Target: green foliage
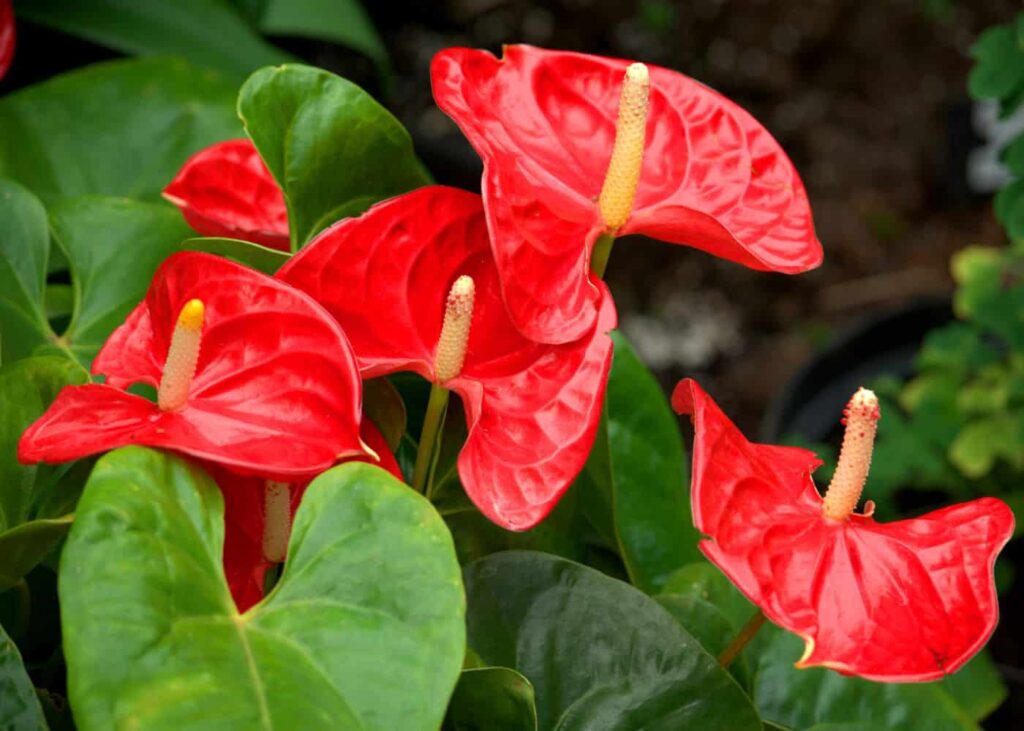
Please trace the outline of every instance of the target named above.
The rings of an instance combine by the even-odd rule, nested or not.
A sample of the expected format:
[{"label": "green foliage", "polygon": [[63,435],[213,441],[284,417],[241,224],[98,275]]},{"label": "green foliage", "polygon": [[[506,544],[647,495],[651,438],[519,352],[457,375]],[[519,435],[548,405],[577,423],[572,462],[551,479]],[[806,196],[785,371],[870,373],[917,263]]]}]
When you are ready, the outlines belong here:
[{"label": "green foliage", "polygon": [[469,606],[467,618],[469,644],[485,662],[515,668],[530,680],[536,691],[540,730],[637,729],[676,731],[681,728],[726,728],[736,731],[760,731],[760,720],[739,686],[696,641],[657,602],[624,583],[564,559],[533,552],[507,552],[485,558],[466,567],[465,578]]},{"label": "green foliage", "polygon": [[614,333],[615,351],[600,431],[583,476],[587,514],[609,544],[620,553],[633,584],[644,591],[656,592],[674,569],[699,557],[697,546],[699,536],[693,525],[688,498],[688,472],[677,419],[653,375],[639,359],[629,343],[620,333]]},{"label": "green foliage", "polygon": [[525,677],[513,669],[501,667],[481,667],[464,669],[451,699],[442,731],[537,731],[537,718],[533,686]]},{"label": "green foliage", "polygon": [[175,55],[241,80],[258,67],[295,60],[290,55],[266,43],[230,5],[220,0],[175,0],[171,2],[147,0],[77,0],[71,4],[58,0],[31,0],[15,3],[18,18],[50,27],[88,40],[130,55]]},{"label": "green foliage", "polygon": [[238,98],[238,113],[266,164],[286,195],[293,251],[298,249],[321,230],[342,217],[357,215],[377,201],[427,184],[431,181],[413,151],[411,139],[399,122],[359,87],[329,72],[304,66],[291,65],[259,70],[243,85]]},{"label": "green foliage", "polygon": [[294,57],[263,40],[260,34],[305,37],[333,41],[357,50],[374,60],[382,69],[388,66],[387,52],[369,18],[357,0],[77,0],[71,4],[58,0],[16,0],[14,9],[19,20],[40,24],[130,55],[176,55],[200,66],[213,69],[240,82],[251,72],[262,66],[295,61]]},{"label": "green foliage", "polygon": [[50,553],[67,532],[72,518],[65,514],[72,509],[80,483],[76,484],[77,475],[62,469],[40,465],[26,466],[17,461],[17,445],[23,431],[40,416],[64,386],[88,382],[88,376],[82,368],[68,359],[60,357],[41,357],[23,360],[0,367],[0,466],[0,593],[13,586]]},{"label": "green foliage", "polygon": [[104,63],[73,71],[0,98],[0,175],[23,184],[49,206],[63,198],[99,194],[155,201],[189,155],[215,142],[241,136],[241,127],[234,111],[235,87],[217,75],[177,59],[152,58]]},{"label": "green foliage", "polygon": [[243,615],[236,612],[222,571],[223,503],[216,485],[199,469],[178,458],[141,448],[125,448],[100,459],[87,485],[61,563],[60,588],[71,701],[79,727],[85,731],[130,726],[149,729],[212,728],[437,729],[464,656],[464,599],[451,540],[430,504],[378,468],[354,462],[328,471],[313,481],[296,516],[285,571],[271,595]]},{"label": "green foliage", "polygon": [[48,728],[37,696],[23,665],[20,653],[2,627],[0,627],[0,728],[16,731],[44,731]]}]

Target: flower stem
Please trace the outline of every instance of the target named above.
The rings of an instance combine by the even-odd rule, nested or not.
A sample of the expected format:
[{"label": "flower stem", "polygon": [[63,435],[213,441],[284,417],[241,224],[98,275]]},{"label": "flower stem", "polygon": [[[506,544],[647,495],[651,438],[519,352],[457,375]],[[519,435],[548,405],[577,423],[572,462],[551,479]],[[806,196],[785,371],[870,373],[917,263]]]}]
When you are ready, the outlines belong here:
[{"label": "flower stem", "polygon": [[417,492],[427,494],[427,483],[433,458],[440,441],[441,429],[446,411],[450,392],[445,388],[437,384],[432,384],[419,442],[412,481],[412,486]]},{"label": "flower stem", "polygon": [[735,636],[729,644],[718,657],[719,664],[724,668],[728,668],[731,664],[740,654],[746,646],[753,638],[764,624],[766,620],[766,618],[762,611],[758,610]]},{"label": "flower stem", "polygon": [[602,233],[595,243],[590,262],[590,268],[598,277],[603,279],[604,275],[615,239],[614,235],[610,233]]}]

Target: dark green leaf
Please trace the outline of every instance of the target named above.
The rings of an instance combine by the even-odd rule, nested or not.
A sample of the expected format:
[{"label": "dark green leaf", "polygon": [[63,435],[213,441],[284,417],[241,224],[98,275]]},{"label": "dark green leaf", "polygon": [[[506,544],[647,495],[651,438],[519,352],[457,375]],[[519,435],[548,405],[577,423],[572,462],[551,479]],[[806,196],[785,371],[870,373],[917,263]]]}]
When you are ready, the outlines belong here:
[{"label": "dark green leaf", "polygon": [[[674,594],[660,594],[653,597],[713,656],[719,657],[736,635],[742,625],[737,625],[730,621],[720,609],[711,602],[696,595]],[[741,654],[729,667],[729,670],[745,688],[750,688],[751,680],[746,657]]]},{"label": "dark green leaf", "polygon": [[74,519],[74,515],[67,515],[62,518],[30,520],[0,533],[0,592],[5,591],[16,584],[55,549],[66,535]]},{"label": "dark green leaf", "polygon": [[37,465],[21,465],[17,458],[17,445],[23,431],[42,414],[64,386],[88,382],[88,376],[81,367],[65,357],[35,357],[0,366],[0,496],[0,591],[4,591],[18,581],[49,554],[66,532],[71,520],[66,516],[55,516],[39,508],[52,497],[46,490],[52,486],[51,494],[65,486],[59,478],[64,469]]},{"label": "dark green leaf", "polygon": [[127,199],[96,196],[86,196],[64,202],[53,209],[51,217],[54,238],[68,259],[75,293],[75,307],[71,322],[60,340],[88,367],[111,332],[124,321],[129,313],[143,297],[159,264],[179,247],[180,242],[189,235],[190,230],[176,210],[163,204],[149,204]]},{"label": "dark green leaf", "polygon": [[227,83],[213,71],[202,70],[180,59],[151,58],[104,63],[71,72],[0,98],[0,176],[11,178],[25,185],[48,206],[62,198],[90,194],[101,194],[155,200],[187,158],[200,149],[218,141],[242,135],[234,107],[236,87]]},{"label": "dark green leaf", "polygon": [[465,573],[469,601],[468,628],[470,645],[488,664],[515,667],[531,681],[536,691],[539,729],[640,729],[675,731],[684,728],[727,728],[733,731],[760,730],[761,722],[749,701],[729,674],[656,602],[629,585],[569,561],[537,552],[508,552],[487,557],[466,568]]},{"label": "dark green leaf", "polygon": [[184,241],[178,246],[178,250],[189,251],[199,251],[219,255],[269,275],[274,275],[277,271],[288,259],[289,255],[283,252],[246,241],[226,238],[208,237],[201,238],[190,238]]},{"label": "dark green leaf", "polygon": [[16,2],[16,14],[19,20],[26,20],[50,27],[130,55],[177,55],[197,65],[214,69],[240,81],[248,74],[262,66],[290,61],[293,57],[265,42],[237,12],[220,0],[78,0],[70,4],[61,0],[30,0]]},{"label": "dark green leaf", "polygon": [[[689,504],[688,477],[682,439],[675,414],[671,411],[666,396],[651,373],[638,358],[626,339],[618,332],[614,334],[615,352],[606,398],[607,440],[600,433],[586,470],[598,492],[589,491],[588,499],[593,500],[604,494],[604,506],[596,512],[611,513],[618,545],[633,584],[650,594],[659,591],[673,570],[700,557],[697,545],[699,536],[693,525]],[[595,522],[599,526],[607,520],[599,518]]]},{"label": "dark green leaf", "polygon": [[818,668],[798,670],[792,666],[803,651],[802,640],[794,635],[768,627],[761,631],[772,636],[756,663],[754,697],[764,718],[800,729],[814,727],[818,724],[838,724],[856,722],[891,731],[976,731],[978,727],[940,683],[919,684],[884,684],[843,676],[829,670]]},{"label": "dark green leaf", "polygon": [[43,305],[49,248],[49,234],[46,212],[38,199],[22,186],[8,180],[0,179],[0,324],[0,363],[6,363],[28,356],[39,346],[48,342],[52,336]]},{"label": "dark green leaf", "polygon": [[382,66],[386,66],[388,59],[387,52],[369,17],[358,0],[266,0],[259,25],[263,32],[272,35],[301,36],[334,41],[363,53]]},{"label": "dark green leaf", "polygon": [[201,470],[174,456],[140,448],[125,448],[101,457],[86,488],[61,563],[60,590],[69,694],[79,728],[88,731],[130,726],[149,730],[195,728],[435,730],[440,724],[464,657],[464,601],[453,547],[443,524],[428,502],[379,468],[354,462],[329,470],[312,482],[296,515],[284,573],[270,596],[243,615],[236,612],[222,570],[223,502],[217,487]]},{"label": "dark green leaf", "polygon": [[965,712],[973,719],[977,721],[983,720],[1002,704],[1008,694],[1008,690],[987,651],[983,651],[972,659],[959,671],[940,682]]},{"label": "dark green leaf", "polygon": [[14,644],[0,625],[0,728],[10,731],[46,731],[47,727],[38,698],[24,667],[20,653]]},{"label": "dark green leaf", "polygon": [[358,214],[374,202],[426,184],[430,181],[413,151],[410,137],[398,121],[359,87],[328,72],[304,66],[290,65],[259,70],[242,86],[237,108],[255,145],[285,193],[288,206],[293,250],[298,248],[320,230],[342,216]]},{"label": "dark green leaf", "polygon": [[509,668],[499,667],[482,667],[463,670],[450,702],[442,731],[537,731],[537,720],[533,687],[523,675]]}]

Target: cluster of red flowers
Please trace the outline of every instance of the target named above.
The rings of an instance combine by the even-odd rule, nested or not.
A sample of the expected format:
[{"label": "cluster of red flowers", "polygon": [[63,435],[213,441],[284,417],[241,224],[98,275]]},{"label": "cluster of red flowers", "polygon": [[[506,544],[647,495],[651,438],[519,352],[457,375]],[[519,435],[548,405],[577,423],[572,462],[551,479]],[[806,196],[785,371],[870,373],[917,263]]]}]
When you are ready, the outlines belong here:
[{"label": "cluster of red flowers", "polygon": [[[361,380],[410,370],[463,400],[469,433],[458,459],[458,473],[469,498],[496,524],[515,531],[531,528],[543,519],[581,471],[597,433],[611,357],[616,308],[601,278],[614,238],[633,232],[700,249],[757,269],[797,274],[822,261],[806,194],[792,163],[766,130],[738,106],[691,79],[669,70],[579,54],[510,46],[501,59],[472,49],[446,49],[433,60],[432,78],[436,103],[456,121],[484,161],[482,196],[435,185],[378,204],[359,217],[342,220],[309,242],[272,278],[207,254],[173,255],[157,272],[148,296],[110,338],[92,366],[107,382],[67,388],[20,442],[22,461],[65,461],[131,443],[170,448],[203,461],[221,485],[228,505],[227,571],[241,609],[260,599],[265,568],[283,559],[290,513],[309,479],[343,458],[377,461],[402,476],[373,423],[361,417]],[[815,458],[805,451],[748,444],[696,385],[683,383],[675,396],[676,407],[695,416],[693,511],[708,555],[771,619],[808,639],[807,663],[877,678],[924,680],[956,669],[988,638],[996,619],[991,564],[1013,525],[1006,506],[990,499],[885,527],[868,516],[826,512],[809,476]],[[164,192],[200,234],[233,237],[288,251],[289,234],[286,198],[249,140],[214,144],[191,158]],[[138,382],[158,389],[157,404],[127,391]]]}]

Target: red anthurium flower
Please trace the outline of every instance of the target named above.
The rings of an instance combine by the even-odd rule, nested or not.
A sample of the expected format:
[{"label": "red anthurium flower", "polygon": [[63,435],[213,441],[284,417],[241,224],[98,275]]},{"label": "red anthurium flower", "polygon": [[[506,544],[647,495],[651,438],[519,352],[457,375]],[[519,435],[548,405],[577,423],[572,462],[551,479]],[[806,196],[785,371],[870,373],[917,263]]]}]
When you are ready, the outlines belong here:
[{"label": "red anthurium flower", "polygon": [[13,60],[16,43],[15,19],[11,0],[0,0],[0,79],[4,78]]},{"label": "red anthurium flower", "polygon": [[[47,411],[21,436],[18,458],[24,463],[68,461],[129,444],[168,448],[242,472],[281,479],[317,474],[341,458],[366,454],[358,433],[361,405],[361,384],[350,345],[337,323],[311,297],[275,279],[216,256],[187,252],[173,255],[158,268],[147,296],[111,336],[93,363],[93,372],[106,375],[106,383],[64,388]],[[158,388],[158,404],[125,391],[134,382]]]},{"label": "red anthurium flower", "polygon": [[1012,534],[1014,521],[1011,510],[998,499],[985,498],[945,508],[917,518],[882,524],[873,520],[870,500],[862,513],[854,513],[867,475],[879,413],[877,397],[862,388],[846,409],[846,432],[836,472],[823,500],[809,475],[821,463],[812,452],[796,448],[750,443],[695,382],[684,379],[675,390],[672,403],[677,411],[692,415],[695,427],[692,503],[695,525],[708,538],[700,543],[703,551],[773,622],[803,637],[807,648],[797,667],[821,666],[878,681],[931,681],[955,671],[983,647],[998,621],[998,605],[993,579],[995,557]]},{"label": "red anthurium flower", "polygon": [[[224,561],[226,577],[238,610],[242,613],[263,598],[265,575],[270,566],[284,561],[294,514],[310,480],[288,483],[265,480],[257,477],[245,477],[208,463],[205,467],[221,489],[225,502],[225,528]],[[363,457],[352,459],[371,462],[389,471],[400,480],[405,480],[385,440],[372,422],[364,418],[360,431],[362,439],[380,458],[379,462]]]},{"label": "red anthurium flower", "polygon": [[475,194],[443,187],[427,187],[381,203],[359,218],[343,220],[321,234],[287,263],[276,276],[309,293],[340,321],[352,342],[364,379],[399,371],[411,371],[462,396],[470,432],[458,460],[458,472],[469,497],[495,523],[514,530],[527,530],[544,518],[582,468],[596,433],[613,346],[606,334],[617,322],[610,295],[603,298],[599,320],[583,339],[560,346],[541,345],[524,339],[511,324],[500,296],[497,268],[491,255],[481,199]]},{"label": "red anthurium flower", "polygon": [[202,235],[243,239],[284,251],[290,251],[288,213],[283,193],[260,157],[254,145],[247,138],[217,143],[193,155],[163,192],[164,197],[180,209],[190,226]]},{"label": "red anthurium flower", "polygon": [[445,49],[435,56],[432,67],[433,92],[438,105],[455,120],[484,161],[483,192],[493,249],[511,318],[524,334],[541,342],[562,342],[580,337],[591,328],[599,307],[599,290],[589,269],[592,252],[601,272],[613,236],[637,233],[698,248],[756,269],[793,273],[816,267],[822,257],[804,187],[788,158],[769,133],[744,110],[700,83],[670,70],[595,56],[506,45],[501,60],[486,52],[462,48]]}]

